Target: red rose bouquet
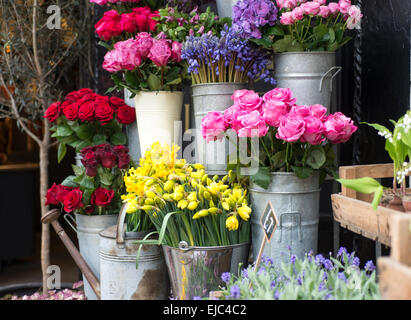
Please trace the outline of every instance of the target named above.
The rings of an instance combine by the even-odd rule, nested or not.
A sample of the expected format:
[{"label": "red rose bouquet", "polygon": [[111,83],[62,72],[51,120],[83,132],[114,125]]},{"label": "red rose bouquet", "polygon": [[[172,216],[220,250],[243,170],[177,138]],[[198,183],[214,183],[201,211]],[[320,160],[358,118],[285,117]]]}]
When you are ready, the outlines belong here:
[{"label": "red rose bouquet", "polygon": [[74,211],[79,214],[98,215],[118,213],[122,205],[121,195],[125,192],[124,175],[130,167],[131,163],[128,148],[121,145],[115,146],[107,144],[102,144],[96,146],[83,148],[81,152],[83,167],[73,165],[74,175],[67,177],[60,185],[54,184],[48,191],[46,197],[46,205],[61,205],[64,211],[68,213]]},{"label": "red rose bouquet", "polygon": [[134,109],[125,104],[124,100],[116,97],[109,97],[96,94],[90,89],[85,88],[68,94],[63,102],[57,102],[52,104],[46,111],[44,117],[48,119],[54,125],[50,130],[54,132],[52,136],[57,139],[60,143],[58,151],[58,161],[60,162],[64,157],[66,153],[66,145],[72,146],[78,152],[85,147],[89,146],[93,146],[109,142],[115,145],[126,145],[127,139],[122,130],[122,125],[128,125],[136,121],[136,114]]}]

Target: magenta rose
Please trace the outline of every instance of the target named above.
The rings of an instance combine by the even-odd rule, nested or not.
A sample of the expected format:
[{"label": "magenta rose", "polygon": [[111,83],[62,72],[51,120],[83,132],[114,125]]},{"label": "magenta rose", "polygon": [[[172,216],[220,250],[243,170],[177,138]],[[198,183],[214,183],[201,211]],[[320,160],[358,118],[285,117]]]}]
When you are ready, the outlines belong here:
[{"label": "magenta rose", "polygon": [[271,99],[273,100],[268,100],[263,106],[263,116],[266,122],[269,126],[275,127],[279,127],[281,121],[284,116],[288,114],[289,110],[289,108],[287,104],[279,100],[277,100]]},{"label": "magenta rose", "polygon": [[61,114],[61,110],[60,105],[61,107],[61,102],[56,102],[49,106],[49,107],[46,111],[44,117],[48,119],[51,123],[55,122]]},{"label": "magenta rose", "polygon": [[352,4],[350,0],[339,0],[338,5],[339,5],[339,9],[342,14],[347,14],[349,9],[350,8]]},{"label": "magenta rose", "polygon": [[295,142],[299,140],[305,131],[305,121],[301,118],[294,115],[287,115],[282,119],[276,135],[277,139],[283,140],[289,142]]},{"label": "magenta rose", "polygon": [[117,50],[114,50],[107,52],[104,58],[103,65],[103,69],[104,69],[109,72],[114,73],[122,70],[121,58],[120,54]]},{"label": "magenta rose", "polygon": [[201,126],[201,133],[203,137],[207,142],[214,141],[222,139],[227,128],[225,118],[221,113],[217,112],[210,112],[202,119]]},{"label": "magenta rose", "polygon": [[176,62],[181,62],[182,58],[181,59],[182,49],[182,43],[175,41],[172,44],[172,49],[171,59],[175,61]]},{"label": "magenta rose", "polygon": [[224,111],[224,116],[225,122],[227,127],[231,126],[233,120],[238,112],[241,111],[240,107],[236,105],[234,105]]},{"label": "magenta rose", "polygon": [[154,40],[153,46],[151,48],[149,53],[148,58],[153,61],[153,63],[159,67],[163,67],[166,66],[172,54],[172,52],[168,40]]},{"label": "magenta rose", "polygon": [[270,100],[278,100],[286,103],[292,106],[295,104],[296,100],[293,96],[293,95],[292,91],[288,88],[276,88],[266,93],[263,97],[264,102],[268,102]]},{"label": "magenta rose", "polygon": [[121,17],[115,10],[112,10],[105,12],[103,18],[96,23],[95,28],[97,35],[102,39],[107,41],[114,37],[120,36],[122,32],[121,25]]},{"label": "magenta rose", "polygon": [[143,59],[147,58],[154,41],[150,34],[146,32],[140,32],[136,37],[136,48],[140,55]]},{"label": "magenta rose", "polygon": [[248,111],[260,110],[261,105],[262,107],[263,100],[257,93],[251,90],[247,90],[246,89],[242,90],[239,90],[235,91],[231,99],[235,102],[233,103],[238,106],[241,110]]},{"label": "magenta rose", "polygon": [[356,131],[357,131],[358,127],[354,125],[353,121],[338,111],[337,113],[329,115],[325,121],[324,124],[325,129],[324,132],[325,137],[333,143],[338,144],[347,142]]},{"label": "magenta rose", "polygon": [[237,128],[237,133],[239,137],[248,137],[252,138],[265,136],[267,133],[269,128],[268,128],[264,119],[258,110],[255,110],[251,112],[242,113],[244,114],[238,116],[237,119],[238,123]]},{"label": "magenta rose", "polygon": [[133,70],[141,65],[142,60],[137,48],[137,41],[133,39],[127,39],[129,40],[117,42],[114,46],[115,50],[118,52],[120,60],[121,68],[124,70]]},{"label": "magenta rose", "polygon": [[324,126],[324,125],[322,121],[318,118],[314,116],[310,116],[304,119],[305,123],[305,131],[302,137],[301,138],[301,142],[306,143],[308,143],[312,145],[319,145],[326,140],[323,136]]},{"label": "magenta rose", "polygon": [[323,106],[319,104],[317,104],[310,107],[311,111],[311,114],[316,117],[322,120],[325,120],[325,116],[328,110]]}]

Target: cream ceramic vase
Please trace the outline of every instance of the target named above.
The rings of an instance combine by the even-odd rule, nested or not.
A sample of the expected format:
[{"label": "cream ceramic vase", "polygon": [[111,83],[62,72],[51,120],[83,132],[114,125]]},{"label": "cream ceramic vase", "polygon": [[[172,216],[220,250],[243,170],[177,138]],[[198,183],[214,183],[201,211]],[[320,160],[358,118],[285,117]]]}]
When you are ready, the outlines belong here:
[{"label": "cream ceramic vase", "polygon": [[167,144],[170,146],[174,143],[178,142],[181,124],[181,117],[183,101],[183,92],[178,92],[160,91],[158,92],[142,92],[136,95],[134,99],[136,113],[141,155],[144,155],[145,151],[149,149],[154,142],[160,142],[162,145]]}]

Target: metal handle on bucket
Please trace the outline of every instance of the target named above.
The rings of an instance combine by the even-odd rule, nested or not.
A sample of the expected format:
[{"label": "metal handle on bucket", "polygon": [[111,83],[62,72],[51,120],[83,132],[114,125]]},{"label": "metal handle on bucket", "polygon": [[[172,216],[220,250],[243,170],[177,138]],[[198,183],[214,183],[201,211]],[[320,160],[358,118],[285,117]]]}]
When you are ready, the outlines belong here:
[{"label": "metal handle on bucket", "polygon": [[117,227],[116,242],[119,248],[122,249],[125,247],[125,242],[124,238],[125,234],[125,219],[127,212],[127,203],[124,203],[120,211],[120,213],[118,219]]},{"label": "metal handle on bucket", "polygon": [[320,82],[320,86],[319,91],[322,92],[323,88],[324,81],[327,76],[332,72],[335,70],[337,71],[332,75],[331,80],[330,87],[330,91],[332,91],[332,83],[334,78],[341,72],[342,68],[343,67],[334,66],[323,75]]},{"label": "metal handle on bucket", "polygon": [[[73,230],[77,233],[78,233],[77,229],[77,225],[75,219],[72,215],[73,214],[67,213],[63,216],[66,221]],[[76,227],[72,224],[73,222],[76,226]]]},{"label": "metal handle on bucket", "polygon": [[296,218],[297,216],[297,221],[298,235],[299,241],[302,242],[302,228],[301,223],[302,217],[301,213],[297,212],[289,212],[281,214],[280,219],[280,242],[282,242],[283,221],[283,218],[289,216],[287,217],[292,217],[292,222],[295,215]]}]

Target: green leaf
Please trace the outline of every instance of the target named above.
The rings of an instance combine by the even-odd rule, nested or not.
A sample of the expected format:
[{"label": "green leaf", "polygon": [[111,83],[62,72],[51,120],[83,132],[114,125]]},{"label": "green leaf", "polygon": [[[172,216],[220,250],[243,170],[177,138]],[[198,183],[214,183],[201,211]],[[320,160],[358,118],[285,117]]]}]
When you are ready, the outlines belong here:
[{"label": "green leaf", "polygon": [[270,171],[269,168],[265,167],[260,167],[258,173],[250,177],[251,181],[257,185],[264,189],[267,189],[269,186],[271,179]]},{"label": "green leaf", "polygon": [[152,73],[150,73],[147,82],[149,87],[151,91],[159,91],[161,88],[161,82],[160,78]]},{"label": "green leaf", "polygon": [[111,137],[111,141],[113,145],[126,145],[127,143],[127,136],[121,132],[117,132]]},{"label": "green leaf", "polygon": [[85,189],[95,189],[94,182],[94,178],[90,177],[89,177],[86,175],[85,174],[80,184],[80,188],[84,190]]},{"label": "green leaf", "polygon": [[374,197],[372,202],[372,206],[374,210],[377,210],[379,204],[383,195],[384,188],[382,186],[375,192]]},{"label": "green leaf", "polygon": [[308,154],[307,159],[307,164],[312,168],[315,170],[319,169],[325,164],[326,160],[326,156],[323,148],[321,147],[317,147],[315,148],[311,148]]},{"label": "green leaf", "polygon": [[98,44],[99,45],[105,48],[109,51],[113,50],[113,46],[108,44],[108,43],[101,41],[99,41]]},{"label": "green leaf", "polygon": [[80,143],[78,143],[76,147],[76,151],[79,152],[84,148],[88,146],[91,146],[92,145],[92,141],[90,140],[86,140],[84,141],[80,141]]},{"label": "green leaf", "polygon": [[313,31],[315,36],[317,40],[322,40],[327,33],[328,33],[328,29],[326,25],[325,24],[321,24],[313,28]]},{"label": "green leaf", "polygon": [[72,167],[73,171],[76,176],[81,176],[84,172],[84,167],[79,166],[75,165],[72,165]]},{"label": "green leaf", "polygon": [[288,51],[291,52],[303,52],[304,50],[304,48],[299,42],[295,41],[288,47]]},{"label": "green leaf", "polygon": [[275,36],[284,36],[285,33],[284,33],[283,29],[278,26],[274,26],[267,28],[267,30],[263,33],[265,34]]},{"label": "green leaf", "polygon": [[77,188],[79,185],[73,181],[76,177],[77,176],[70,175],[72,176],[68,176],[61,184],[61,185],[72,188]]},{"label": "green leaf", "polygon": [[93,144],[98,145],[103,144],[107,142],[107,136],[103,134],[96,134],[93,138]]},{"label": "green leaf", "polygon": [[60,143],[58,149],[58,163],[60,163],[64,158],[67,152],[66,144]]},{"label": "green leaf", "polygon": [[378,181],[374,179],[369,177],[364,177],[366,178],[352,179],[337,179],[336,181],[343,185],[344,186],[355,191],[366,194],[370,194],[375,192],[379,190],[382,186]]},{"label": "green leaf", "polygon": [[287,52],[289,47],[291,44],[293,40],[292,36],[285,36],[284,38],[277,41],[273,43],[273,48],[276,53],[280,53]]},{"label": "green leaf", "polygon": [[67,137],[72,135],[73,134],[73,130],[67,125],[66,124],[62,124],[57,127],[56,136],[59,137]]},{"label": "green leaf", "polygon": [[298,178],[302,179],[306,179],[312,176],[312,175],[314,171],[313,169],[306,167],[300,167],[292,166],[291,165],[292,169]]},{"label": "green leaf", "polygon": [[75,130],[75,131],[77,135],[81,140],[85,140],[89,139],[93,136],[94,132],[94,129],[92,125],[88,124],[82,124],[76,129]]},{"label": "green leaf", "polygon": [[134,88],[138,88],[139,86],[139,82],[140,82],[135,73],[130,71],[126,71],[128,72],[125,72],[125,80],[129,86],[133,87]]},{"label": "green leaf", "polygon": [[250,39],[250,41],[264,48],[271,48],[273,45],[273,43],[271,39],[262,37],[264,38],[258,39]]}]

